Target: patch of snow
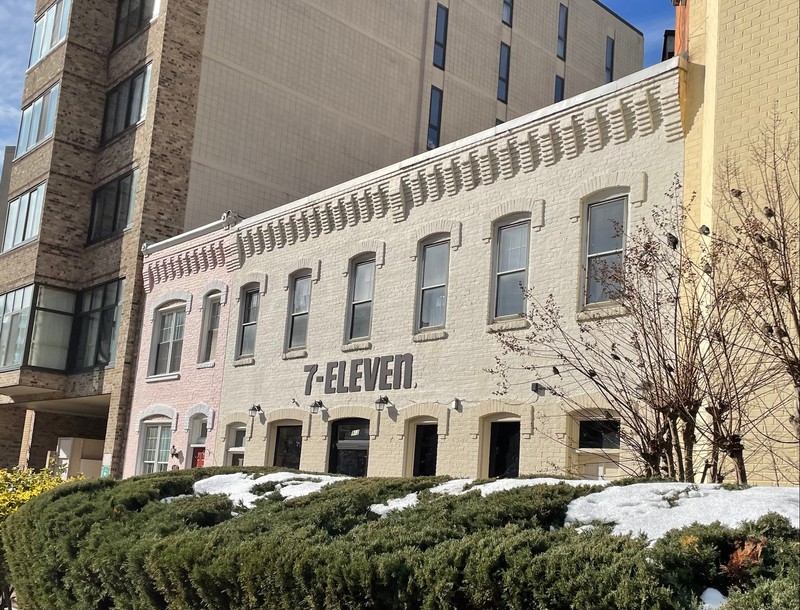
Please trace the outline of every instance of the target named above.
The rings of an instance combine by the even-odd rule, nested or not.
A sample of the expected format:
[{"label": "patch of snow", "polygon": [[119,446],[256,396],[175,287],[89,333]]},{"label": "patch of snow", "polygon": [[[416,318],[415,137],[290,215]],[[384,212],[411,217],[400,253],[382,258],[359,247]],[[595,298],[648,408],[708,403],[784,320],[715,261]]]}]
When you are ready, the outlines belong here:
[{"label": "patch of snow", "polygon": [[591,524],[587,524],[587,525],[580,526],[576,528],[575,529],[576,532],[581,533],[588,533],[593,531],[597,528],[595,526]]},{"label": "patch of snow", "polygon": [[181,495],[165,497],[160,500],[161,503],[169,504],[177,500],[178,500],[189,497],[195,497],[191,494],[181,494]]},{"label": "patch of snow", "polygon": [[614,533],[620,535],[629,534],[643,534],[652,541],[662,537],[667,531],[684,527],[694,523],[707,524],[717,521],[734,529],[746,521],[753,521],[770,512],[778,513],[787,517],[795,527],[800,526],[800,495],[797,488],[754,487],[749,489],[729,491],[716,484],[695,485],[684,483],[661,482],[609,487],[600,492],[576,499],[569,504],[565,524],[599,521],[605,523],[615,523]]},{"label": "patch of snow", "polygon": [[194,485],[194,494],[220,494],[227,495],[234,504],[242,503],[246,507],[251,508],[261,496],[250,492],[255,486],[266,483],[277,483],[275,490],[285,499],[293,499],[317,492],[326,486],[336,482],[348,479],[349,477],[286,472],[275,472],[257,478],[245,473],[237,473],[213,476],[197,481]]},{"label": "patch of snow", "polygon": [[401,498],[393,499],[389,500],[386,504],[374,504],[369,507],[371,511],[383,517],[384,517],[391,512],[400,511],[418,504],[418,492],[413,492]]},{"label": "patch of snow", "polygon": [[556,485],[562,483],[575,487],[598,485],[606,485],[607,481],[591,480],[580,480],[549,478],[530,478],[528,479],[500,479],[484,484],[475,486],[466,491],[478,489],[483,497],[501,491],[505,491],[525,487],[530,487],[538,485]]},{"label": "patch of snow", "polygon": [[475,480],[467,477],[460,479],[456,479],[443,483],[432,488],[429,491],[434,494],[458,495],[463,492],[464,488]]},{"label": "patch of snow", "polygon": [[720,608],[728,599],[719,591],[713,588],[707,588],[701,595],[701,600],[704,604],[703,610],[714,610]]}]

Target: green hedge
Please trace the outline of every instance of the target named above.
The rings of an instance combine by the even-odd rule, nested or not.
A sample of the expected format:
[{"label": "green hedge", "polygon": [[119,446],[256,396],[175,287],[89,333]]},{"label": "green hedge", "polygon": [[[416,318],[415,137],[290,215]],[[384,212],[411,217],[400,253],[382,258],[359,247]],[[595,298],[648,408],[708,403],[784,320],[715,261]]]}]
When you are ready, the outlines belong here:
[{"label": "green hedge", "polygon": [[[561,485],[528,487],[481,497],[477,491],[460,496],[435,496],[426,490],[443,479],[356,479],[329,486],[316,494],[286,502],[266,498],[250,511],[234,506],[223,496],[190,497],[163,504],[161,498],[189,494],[197,478],[243,469],[206,469],[153,475],[119,482],[107,480],[69,484],[35,498],[8,520],[2,532],[10,572],[23,609],[167,609],[412,609],[493,610],[503,608],[525,610],[696,609],[698,594],[708,585],[726,591],[732,586],[721,569],[736,541],[753,535],[767,540],[761,561],[732,594],[782,600],[791,593],[787,580],[797,567],[796,533],[783,518],[768,517],[737,531],[714,525],[674,532],[652,547],[644,539],[611,535],[609,527],[599,526],[588,533],[562,527],[568,502],[598,488]],[[381,518],[369,510],[370,505],[419,491],[419,505]],[[744,601],[735,610],[759,607]],[[272,469],[244,469],[262,474]]]}]

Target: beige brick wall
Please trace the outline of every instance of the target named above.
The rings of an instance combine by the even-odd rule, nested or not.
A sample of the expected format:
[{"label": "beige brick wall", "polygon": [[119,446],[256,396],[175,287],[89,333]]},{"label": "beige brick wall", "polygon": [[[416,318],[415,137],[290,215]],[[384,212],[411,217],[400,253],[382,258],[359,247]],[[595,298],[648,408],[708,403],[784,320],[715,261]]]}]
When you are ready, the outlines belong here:
[{"label": "beige brick wall", "polygon": [[[486,372],[501,349],[489,325],[494,222],[512,212],[528,213],[532,218],[528,277],[539,299],[552,292],[565,311],[576,311],[581,260],[581,199],[594,193],[629,193],[629,223],[648,218],[652,204],[659,203],[684,161],[677,98],[679,68],[666,71],[645,73],[617,92],[613,84],[600,97],[562,110],[533,114],[494,133],[481,134],[243,222],[236,227],[155,253],[145,259],[145,285],[155,304],[166,291],[192,290],[209,259],[202,249],[207,242],[226,240],[225,267],[215,267],[215,276],[229,284],[232,297],[226,320],[228,332],[223,383],[218,405],[217,458],[225,454],[225,431],[232,422],[252,425],[246,410],[257,403],[265,412],[255,420],[245,459],[247,464],[272,463],[271,425],[289,419],[305,426],[301,469],[326,471],[331,422],[343,417],[362,417],[371,421],[369,475],[407,475],[411,425],[422,417],[435,418],[439,426],[438,473],[459,476],[486,476],[489,422],[503,417],[518,420],[521,426],[520,472],[561,472],[599,458],[588,454],[577,455],[567,448],[574,436],[562,404],[551,397],[540,397],[531,392],[532,372],[511,370],[511,390],[501,398],[494,395],[498,380]],[[418,239],[443,230],[451,230],[446,336],[414,332]],[[324,377],[328,362],[390,356],[413,353],[413,385],[409,388],[328,394],[323,383],[312,380],[310,394],[305,394],[306,365],[318,364]],[[356,350],[344,341],[349,260],[370,249],[378,252],[370,342]],[[289,275],[302,268],[311,268],[313,277],[308,342],[304,351],[285,352]],[[234,363],[240,307],[234,300],[243,285],[255,281],[267,289],[261,301],[254,359]],[[185,408],[177,380],[146,386],[141,363],[136,394],[137,409],[164,403],[179,412]],[[626,108],[627,136],[611,136],[608,111],[621,101]],[[634,116],[632,103],[648,90],[655,122],[649,125],[646,112]],[[584,117],[593,109],[601,113],[603,135],[594,139]],[[572,153],[568,119],[573,119],[586,140]],[[547,126],[555,136],[555,157],[549,158],[541,134]],[[378,415],[373,404],[379,394],[387,395],[394,405]],[[315,399],[323,399],[328,411],[310,416],[308,406]],[[530,136],[535,140],[532,163],[526,165],[524,147]],[[467,182],[466,154],[478,179],[474,187]],[[448,180],[453,161],[461,162],[458,179]],[[183,353],[193,354],[197,348],[187,337]],[[460,411],[448,408],[455,397],[462,403]],[[140,358],[148,358],[150,347],[145,340]],[[297,220],[304,214],[315,217],[307,225]],[[438,171],[439,181],[424,177]],[[329,217],[325,209],[340,211]]]},{"label": "beige brick wall", "polygon": [[[512,29],[501,23],[502,0],[444,0],[449,12],[445,72],[431,65],[437,2],[429,0],[353,2],[312,0],[271,2],[211,0],[204,47],[186,229],[215,220],[231,200],[246,215],[261,212],[424,151],[426,146],[431,84],[444,90],[441,145],[494,126],[496,118],[511,119],[553,103],[555,73],[567,71],[567,95],[574,95],[603,83],[606,35],[616,37],[616,78],[642,68],[642,36],[592,0],[571,0],[567,63],[556,58],[558,0],[516,4]],[[496,102],[500,40],[511,44],[509,106]]]}]

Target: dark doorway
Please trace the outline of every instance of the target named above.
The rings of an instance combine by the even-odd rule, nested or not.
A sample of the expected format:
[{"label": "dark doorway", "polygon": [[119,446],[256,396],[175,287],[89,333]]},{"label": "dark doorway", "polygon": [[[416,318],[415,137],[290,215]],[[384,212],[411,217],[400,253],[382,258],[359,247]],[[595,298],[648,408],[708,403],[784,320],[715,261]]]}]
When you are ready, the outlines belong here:
[{"label": "dark doorway", "polygon": [[274,463],[275,467],[281,467],[295,469],[299,470],[302,444],[302,426],[298,425],[292,425],[290,426],[277,426],[276,433]]},{"label": "dark doorway", "polygon": [[413,476],[434,476],[436,473],[437,453],[438,447],[438,428],[436,424],[417,424],[415,434],[415,443],[413,467]]},{"label": "dark doorway", "polygon": [[369,440],[369,420],[353,418],[340,420],[333,423],[332,428],[329,462],[329,472],[358,477],[367,475]]},{"label": "dark doorway", "polygon": [[489,477],[516,477],[519,473],[519,454],[520,426],[519,422],[491,422],[491,428],[489,454]]}]

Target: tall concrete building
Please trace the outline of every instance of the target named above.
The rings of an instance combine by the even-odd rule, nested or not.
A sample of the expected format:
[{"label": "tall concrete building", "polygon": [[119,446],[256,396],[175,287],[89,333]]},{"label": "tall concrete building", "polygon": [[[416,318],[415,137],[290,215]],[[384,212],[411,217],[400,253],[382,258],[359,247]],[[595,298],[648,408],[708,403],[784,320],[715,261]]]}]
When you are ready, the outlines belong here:
[{"label": "tall concrete building", "polygon": [[520,3],[509,0],[370,0],[193,0],[37,0],[34,36],[22,101],[22,119],[7,197],[0,200],[0,215],[5,221],[0,259],[0,425],[8,439],[0,443],[0,465],[41,466],[62,439],[104,440],[101,452],[97,443],[69,443],[71,453],[79,444],[88,471],[119,472],[125,441],[141,321],[141,247],[213,220],[232,207],[251,216],[521,115],[640,69],[643,56],[642,34],[594,0],[548,0]]}]

